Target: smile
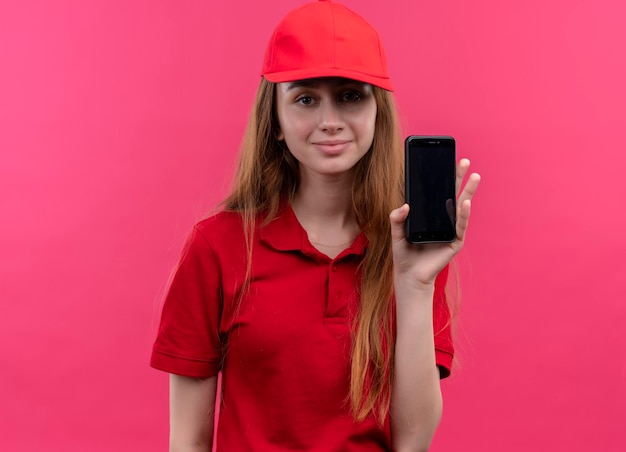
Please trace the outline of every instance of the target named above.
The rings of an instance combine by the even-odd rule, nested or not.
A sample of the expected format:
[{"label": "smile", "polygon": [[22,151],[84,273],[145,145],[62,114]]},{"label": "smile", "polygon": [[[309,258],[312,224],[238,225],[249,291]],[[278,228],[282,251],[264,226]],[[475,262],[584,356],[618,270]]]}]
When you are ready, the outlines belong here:
[{"label": "smile", "polygon": [[319,142],[314,142],[313,145],[324,153],[330,155],[334,155],[338,154],[342,152],[347,148],[351,141],[343,140],[326,140]]}]

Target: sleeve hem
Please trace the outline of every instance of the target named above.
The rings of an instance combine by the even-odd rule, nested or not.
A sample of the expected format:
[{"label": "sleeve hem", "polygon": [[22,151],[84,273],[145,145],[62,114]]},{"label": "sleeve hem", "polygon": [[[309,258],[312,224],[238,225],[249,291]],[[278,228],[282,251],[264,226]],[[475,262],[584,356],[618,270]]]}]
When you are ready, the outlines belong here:
[{"label": "sleeve hem", "polygon": [[158,370],[178,375],[200,378],[209,378],[217,375],[220,369],[220,364],[219,360],[211,361],[199,361],[176,357],[154,350],[153,349],[150,362],[150,366]]},{"label": "sleeve hem", "polygon": [[436,359],[436,363],[440,373],[440,379],[447,378],[451,373],[452,364],[453,358],[452,354],[444,350],[436,349],[435,352]]}]

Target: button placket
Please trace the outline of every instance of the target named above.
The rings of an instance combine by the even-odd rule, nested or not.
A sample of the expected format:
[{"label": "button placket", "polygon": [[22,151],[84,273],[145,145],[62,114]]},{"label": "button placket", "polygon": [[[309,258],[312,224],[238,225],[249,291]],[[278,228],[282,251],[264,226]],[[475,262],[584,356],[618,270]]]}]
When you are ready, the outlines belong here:
[{"label": "button placket", "polygon": [[328,282],[327,293],[326,308],[325,317],[332,316],[334,311],[334,304],[333,300],[335,299],[335,276],[337,268],[335,262],[331,261],[328,265]]},{"label": "button placket", "polygon": [[329,264],[328,281],[328,294],[326,314],[325,314],[327,318],[343,318],[346,314],[346,308],[347,300],[344,298],[347,293],[344,286],[346,284],[345,277],[342,272],[346,271],[345,264],[334,261]]}]

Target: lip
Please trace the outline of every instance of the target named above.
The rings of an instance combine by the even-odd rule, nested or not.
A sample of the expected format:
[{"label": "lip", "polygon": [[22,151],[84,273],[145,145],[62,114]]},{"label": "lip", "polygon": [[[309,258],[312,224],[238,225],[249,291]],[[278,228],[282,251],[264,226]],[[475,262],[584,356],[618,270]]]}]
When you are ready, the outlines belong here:
[{"label": "lip", "polygon": [[335,145],[344,144],[349,142],[349,140],[324,140],[322,141],[314,142],[314,144],[319,145]]},{"label": "lip", "polygon": [[322,140],[324,141],[313,142],[313,145],[326,154],[331,155],[335,155],[340,153],[345,150],[348,146],[350,142],[349,140]]}]

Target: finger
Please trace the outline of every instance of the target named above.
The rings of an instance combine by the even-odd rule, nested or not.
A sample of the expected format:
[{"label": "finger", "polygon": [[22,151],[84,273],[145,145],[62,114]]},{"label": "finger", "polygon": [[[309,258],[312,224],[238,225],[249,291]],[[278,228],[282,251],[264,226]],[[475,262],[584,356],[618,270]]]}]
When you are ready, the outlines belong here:
[{"label": "finger", "polygon": [[471,200],[465,200],[464,202],[460,203],[456,226],[457,240],[461,242],[464,242],[466,236],[469,220],[471,209]]},{"label": "finger", "polygon": [[458,162],[456,172],[456,196],[458,197],[461,190],[463,180],[470,166],[470,162],[468,158],[463,158]]},{"label": "finger", "polygon": [[405,221],[408,215],[409,211],[409,205],[405,203],[405,204],[398,208],[393,210],[390,215],[391,231],[392,238],[394,241],[401,240],[405,239]]},{"label": "finger", "polygon": [[459,207],[464,201],[472,199],[478,188],[478,186],[481,180],[481,176],[477,173],[472,173],[469,177],[459,197],[458,203]]}]

